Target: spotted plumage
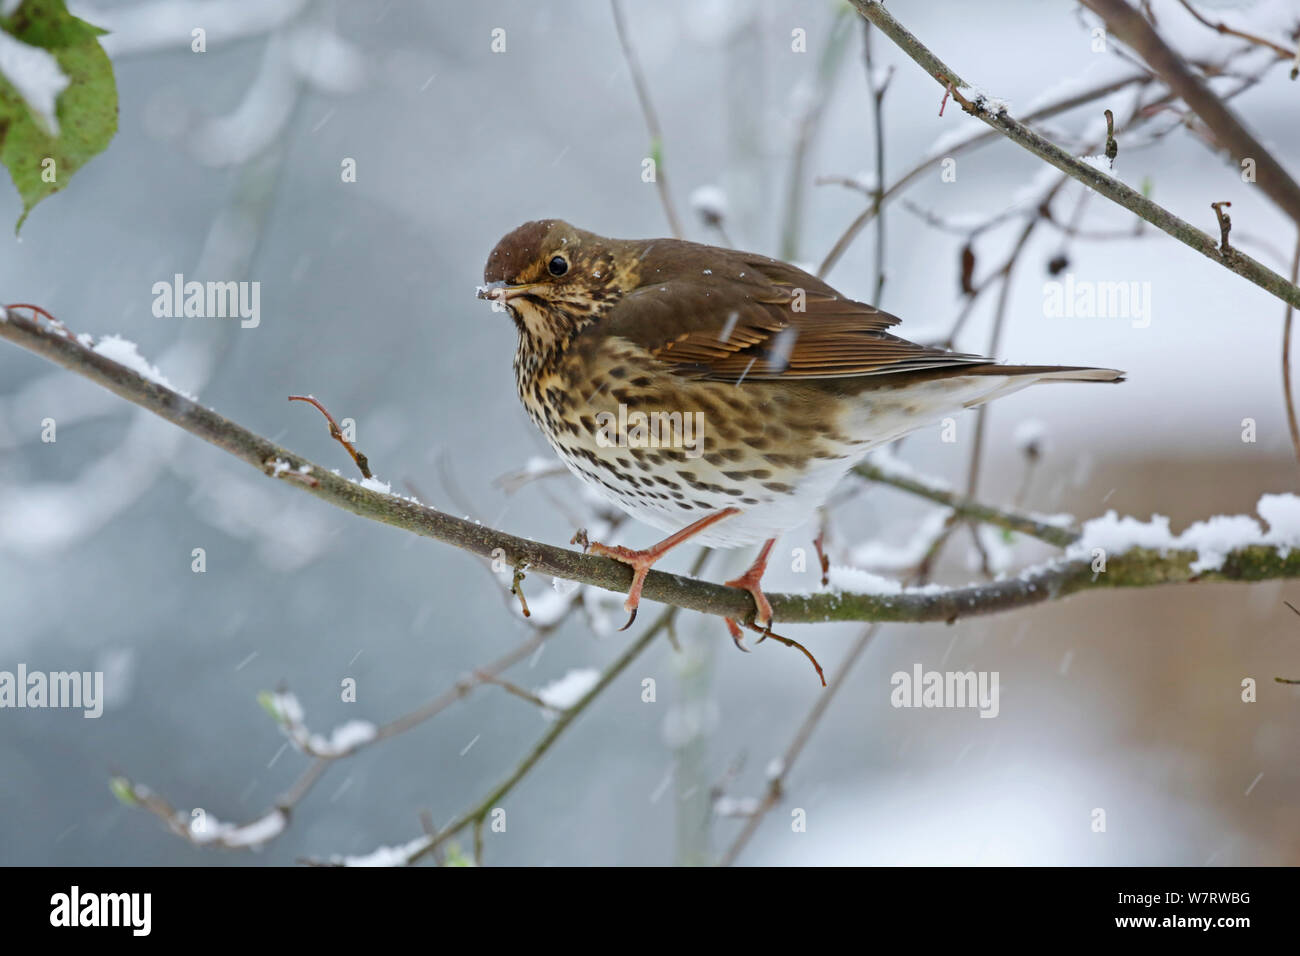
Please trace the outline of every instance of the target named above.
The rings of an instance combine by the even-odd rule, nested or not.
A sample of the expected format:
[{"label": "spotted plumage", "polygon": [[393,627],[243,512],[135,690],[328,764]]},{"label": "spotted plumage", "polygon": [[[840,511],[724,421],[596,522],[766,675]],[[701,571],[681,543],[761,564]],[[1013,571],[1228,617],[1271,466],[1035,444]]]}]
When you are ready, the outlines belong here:
[{"label": "spotted plumage", "polygon": [[[1042,380],[1119,381],[1123,374],[1110,369],[996,365],[987,358],[918,345],[890,333],[897,317],[845,297],[803,270],[764,256],[670,239],[611,240],[551,219],[526,223],[503,238],[487,259],[484,296],[510,313],[519,334],[514,366],[518,394],[526,411],[570,470],[609,500],[646,524],[713,546],[734,547],[768,541],[808,520],[839,480],[868,450],[952,414]],[[601,546],[595,548],[636,566],[632,609],[645,571],[659,554]],[[762,612],[764,603],[756,581],[746,582]]]}]

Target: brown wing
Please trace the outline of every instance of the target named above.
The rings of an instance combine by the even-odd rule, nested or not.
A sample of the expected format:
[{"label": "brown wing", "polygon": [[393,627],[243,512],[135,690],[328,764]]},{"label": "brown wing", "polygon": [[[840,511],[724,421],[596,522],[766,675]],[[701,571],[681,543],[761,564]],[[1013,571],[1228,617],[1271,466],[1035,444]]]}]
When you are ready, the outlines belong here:
[{"label": "brown wing", "polygon": [[[822,281],[793,266],[760,256],[661,240],[654,244],[660,255],[646,258],[639,287],[626,295],[601,324],[605,332],[635,341],[681,374],[722,381],[855,377],[987,363],[989,359],[917,345],[885,331],[901,320],[869,305],[845,298]],[[689,273],[682,266],[684,257],[689,257]],[[702,261],[713,266],[705,274]],[[701,257],[703,249],[714,255]]]}]

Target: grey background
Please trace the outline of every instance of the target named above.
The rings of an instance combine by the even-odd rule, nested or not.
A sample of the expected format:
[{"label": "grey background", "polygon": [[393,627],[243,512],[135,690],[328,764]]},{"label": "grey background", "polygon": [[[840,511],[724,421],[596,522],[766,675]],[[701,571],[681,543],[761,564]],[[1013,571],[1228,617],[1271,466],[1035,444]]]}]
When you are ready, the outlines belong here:
[{"label": "grey background", "polygon": [[[606,4],[484,2],[248,4],[284,16],[271,33],[238,20],[210,24],[207,54],[188,50],[190,23],[168,21],[163,4],[86,3],[81,14],[112,27],[122,128],[110,147],[34,213],[0,261],[3,300],[40,302],[79,332],[122,335],[208,406],[346,475],[353,469],[314,411],[284,398],[309,391],[358,424],[358,442],[381,477],[439,507],[552,543],[568,541],[573,523],[554,503],[585,508],[567,477],[505,496],[492,479],[548,452],[514,398],[511,324],[473,297],[486,255],[500,236],[525,220],[554,215],[611,236],[664,234],[655,188],[639,180],[649,141]],[[271,865],[403,842],[419,835],[419,810],[448,821],[508,771],[547,725],[526,703],[488,687],[424,726],[340,763],[297,810],[288,833],[254,856],[193,848],[111,797],[106,780],[117,771],[226,822],[257,817],[306,764],[285,742],[254,696],[286,680],[320,732],[351,718],[383,722],[419,705],[527,634],[479,559],[328,508],[20,350],[0,347],[0,669],[106,669],[111,705],[99,721],[60,711],[0,711],[0,863]],[[1006,618],[884,629],[821,727],[745,862],[1278,863],[1298,860],[1293,692],[1272,685],[1273,674],[1297,674],[1296,627],[1279,584],[1120,595],[1101,593]],[[1127,368],[1122,388],[1046,389],[1002,402],[991,415],[983,496],[1005,503],[1022,472],[1011,432],[1029,417],[1047,423],[1049,447],[1027,504],[1041,511],[1171,513],[1175,528],[1217,511],[1250,512],[1260,492],[1294,488],[1276,373],[1280,305],[1163,237],[1076,246],[1071,267],[1084,277],[1152,282],[1153,327],[1041,317],[1043,266],[1060,241],[1044,232],[1019,270],[1001,358]],[[683,615],[684,659],[660,641],[591,708],[507,801],[508,832],[489,836],[488,862],[516,864],[658,864],[705,859],[736,831],[730,820],[698,836],[699,796],[744,755],[730,795],[750,796],[820,690],[802,657],[770,643],[740,656],[717,621]],[[693,239],[717,241],[688,211],[687,193],[704,183],[728,185],[736,244],[774,254],[794,132],[836,9],[829,3],[683,1],[628,5],[628,23],[663,125],[666,174]],[[1088,34],[1068,2],[891,3],[893,12],[962,73],[1017,107],[1094,65]],[[1154,180],[1156,198],[1207,229],[1209,199],[1231,199],[1238,227],[1287,250],[1292,233],[1261,197],[1194,140],[1173,136],[1120,157],[1126,181]],[[957,239],[892,207],[884,304],[916,339],[942,331],[957,313]],[[989,215],[1006,206],[1039,166],[1009,142],[962,157],[956,184],[926,176],[908,195],[947,216]],[[877,35],[877,57],[897,68],[886,103],[891,177],[964,119],[951,107],[939,118],[937,86]],[[857,24],[806,172],[855,174],[873,165]],[[1002,716],[891,709],[888,676],[913,664],[1001,671]],[[153,317],[151,286],[173,275],[261,282],[262,324]],[[579,616],[511,678],[530,688],[614,658],[628,634],[595,635]],[[838,558],[865,539],[906,540],[925,507],[875,488],[836,512]],[[799,260],[816,263],[863,204],[856,193],[810,185]],[[1277,69],[1239,105],[1282,158],[1298,147],[1291,88]],[[955,446],[927,432],[909,439],[903,457],[956,483],[965,475],[970,416]],[[278,81],[276,43],[304,43],[322,76],[292,93],[283,125],[262,116],[292,84]],[[848,295],[869,296],[872,237],[863,236],[829,278]],[[834,672],[856,626],[791,627]],[[772,587],[814,587],[789,567],[790,549],[808,546],[812,528],[780,542]],[[943,579],[969,581],[968,539],[959,535]],[[980,270],[1003,256],[1016,225],[987,237]],[[990,303],[984,303],[960,345],[986,347]],[[703,732],[681,752],[664,726],[685,719]],[[1096,225],[1125,226],[1131,219],[1095,199]],[[1238,703],[1242,676],[1260,680],[1260,703]],[[0,223],[18,217],[16,195],[0,189]],[[714,580],[751,556],[737,553],[709,564]],[[1108,833],[1089,832],[1091,808],[1108,808]],[[339,702],[339,680],[358,680],[359,702]],[[1259,421],[1259,443],[1239,442],[1244,416]],[[332,56],[319,31],[335,33],[353,52]],[[809,54],[790,52],[792,28],[808,30]],[[790,833],[791,808],[808,810],[808,833]],[[1054,123],[1075,133],[1096,118],[1087,112]],[[58,421],[57,443],[39,442],[43,417]],[[492,28],[507,29],[507,52],[489,52]],[[653,532],[625,526],[622,541],[644,545]],[[357,183],[340,182],[342,158],[357,160]],[[191,572],[192,548],[207,549],[207,573]],[[657,679],[658,703],[640,701],[645,677]],[[525,585],[535,602],[551,588],[535,575]]]}]

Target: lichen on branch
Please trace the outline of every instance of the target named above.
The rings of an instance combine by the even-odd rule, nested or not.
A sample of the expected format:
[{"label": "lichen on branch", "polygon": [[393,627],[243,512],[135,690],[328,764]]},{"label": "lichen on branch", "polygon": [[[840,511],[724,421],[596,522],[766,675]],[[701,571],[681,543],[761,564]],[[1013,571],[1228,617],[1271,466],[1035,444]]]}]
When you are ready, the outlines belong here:
[{"label": "lichen on branch", "polygon": [[[241,426],[181,394],[101,354],[62,326],[27,317],[12,309],[0,314],[0,336],[80,375],[226,451],[269,476],[354,514],[443,542],[485,558],[503,559],[507,564],[621,593],[631,584],[632,569],[616,561],[539,543],[447,514],[411,498],[386,493],[345,478]],[[1300,550],[1287,550],[1288,543],[1300,548],[1300,528],[1286,528],[1281,538],[1277,528],[1268,543],[1246,543],[1228,550],[1215,568],[1205,568],[1203,556],[1196,549],[1133,549],[1105,556],[1105,571],[1096,571],[1095,556],[1067,557],[1025,571],[1016,577],[968,587],[904,589],[895,582],[867,576],[871,590],[769,595],[777,623],[811,623],[829,621],[953,621],[962,617],[1006,611],[1068,596],[1081,591],[1217,580],[1255,581],[1300,576]],[[690,610],[747,621],[754,614],[753,599],[744,591],[665,572],[651,571],[644,587],[645,598]],[[1088,544],[1086,536],[1072,548]]]}]

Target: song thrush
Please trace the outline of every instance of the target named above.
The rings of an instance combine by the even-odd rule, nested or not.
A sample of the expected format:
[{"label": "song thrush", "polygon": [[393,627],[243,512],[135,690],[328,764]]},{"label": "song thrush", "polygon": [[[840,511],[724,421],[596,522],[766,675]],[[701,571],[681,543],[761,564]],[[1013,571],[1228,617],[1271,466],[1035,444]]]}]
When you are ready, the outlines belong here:
[{"label": "song thrush", "polygon": [[[805,271],[766,256],[671,239],[620,240],[604,238],[555,219],[527,222],[501,239],[488,258],[480,295],[510,313],[519,334],[514,366],[518,394],[528,414],[572,472],[630,515],[672,535],[646,551],[585,542],[589,549],[633,566],[634,577],[625,606],[633,622],[647,571],[665,552],[688,538],[716,548],[765,543],[748,573],[726,584],[747,590],[755,598],[757,626],[771,626],[772,610],[759,584],[776,536],[809,520],[840,479],[869,450],[954,413],[1041,381],[1121,381],[1124,373],[1106,368],[996,365],[991,359],[914,344],[888,332],[899,318],[844,296]],[[728,618],[729,631],[740,647],[741,629]]]}]

